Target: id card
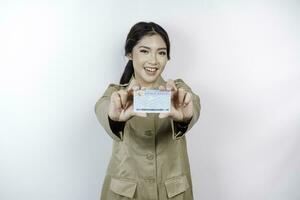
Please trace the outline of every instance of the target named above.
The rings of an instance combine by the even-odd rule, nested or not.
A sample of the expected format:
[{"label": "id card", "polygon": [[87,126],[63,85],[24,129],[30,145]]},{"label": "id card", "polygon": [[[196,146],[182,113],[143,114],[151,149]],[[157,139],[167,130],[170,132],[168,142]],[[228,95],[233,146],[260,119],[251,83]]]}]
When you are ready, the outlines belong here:
[{"label": "id card", "polygon": [[151,89],[148,90],[140,90],[134,91],[134,95],[133,106],[134,112],[159,113],[165,113],[170,112],[171,100],[171,91],[163,91]]}]

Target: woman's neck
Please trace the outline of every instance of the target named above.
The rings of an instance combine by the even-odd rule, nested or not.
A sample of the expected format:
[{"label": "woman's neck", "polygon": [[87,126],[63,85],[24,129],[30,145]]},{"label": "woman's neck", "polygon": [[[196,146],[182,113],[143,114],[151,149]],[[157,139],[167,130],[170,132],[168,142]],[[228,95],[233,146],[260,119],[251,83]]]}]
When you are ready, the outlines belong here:
[{"label": "woman's neck", "polygon": [[154,87],[154,83],[147,83],[139,82],[140,86],[142,87],[149,88],[153,88]]},{"label": "woman's neck", "polygon": [[139,82],[140,87],[150,88],[154,88],[156,84],[157,80],[154,82],[149,83],[145,82],[142,80],[138,79],[134,77],[133,77],[136,81],[137,79],[138,84]]}]

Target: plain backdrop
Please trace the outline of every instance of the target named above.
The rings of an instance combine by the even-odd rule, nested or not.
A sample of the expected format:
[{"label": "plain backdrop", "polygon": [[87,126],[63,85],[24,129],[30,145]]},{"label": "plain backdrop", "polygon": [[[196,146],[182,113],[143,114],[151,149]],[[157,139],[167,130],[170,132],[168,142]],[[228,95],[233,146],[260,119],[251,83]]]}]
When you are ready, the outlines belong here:
[{"label": "plain backdrop", "polygon": [[0,0],[0,196],[0,200],[99,200],[102,183],[111,154],[112,140],[97,121],[94,111],[94,105],[109,84],[118,82],[127,61],[124,55],[124,43],[130,27],[139,21],[156,22],[166,29],[171,41],[171,58],[163,74],[164,79],[182,78],[200,96],[202,108],[200,119],[187,135],[188,148],[193,184],[195,200],[300,200],[300,168],[300,92],[300,1],[271,1],[205,0],[183,1],[167,0],[163,1],[71,0],[44,1]]}]

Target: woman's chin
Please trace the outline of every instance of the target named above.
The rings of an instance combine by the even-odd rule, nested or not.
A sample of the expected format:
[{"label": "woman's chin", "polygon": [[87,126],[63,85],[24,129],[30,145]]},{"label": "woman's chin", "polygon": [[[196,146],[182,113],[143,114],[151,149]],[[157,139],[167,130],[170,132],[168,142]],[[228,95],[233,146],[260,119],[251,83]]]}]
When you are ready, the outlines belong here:
[{"label": "woman's chin", "polygon": [[157,77],[153,78],[143,78],[144,86],[149,87],[151,87],[151,85],[155,84],[155,83],[157,79]]},{"label": "woman's chin", "polygon": [[155,75],[155,76],[148,77],[150,76],[144,77],[144,81],[148,83],[152,83],[156,82],[157,78],[158,80],[159,75]]}]

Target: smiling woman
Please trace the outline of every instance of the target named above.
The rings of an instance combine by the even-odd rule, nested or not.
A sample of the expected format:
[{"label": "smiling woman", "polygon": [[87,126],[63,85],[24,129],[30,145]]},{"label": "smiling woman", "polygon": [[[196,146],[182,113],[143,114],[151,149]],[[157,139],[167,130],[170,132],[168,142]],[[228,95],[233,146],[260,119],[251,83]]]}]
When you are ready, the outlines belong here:
[{"label": "smiling woman", "polygon": [[[180,79],[166,81],[160,76],[170,58],[170,45],[168,36],[165,30],[157,24],[150,22],[139,22],[132,27],[127,37],[125,48],[125,54],[129,59],[119,84],[110,84],[102,96],[97,102],[95,106],[95,112],[99,121],[113,141],[113,145],[112,156],[106,174],[102,189],[101,200],[128,199],[146,200],[153,199],[161,200],[172,199],[193,200],[192,182],[186,144],[185,134],[189,131],[198,120],[200,112],[200,98]],[[171,111],[168,113],[137,113],[133,111],[133,92],[140,89],[152,89],[167,90],[171,91]]]},{"label": "smiling woman", "polygon": [[147,87],[151,87],[154,82],[157,78],[162,72],[168,60],[167,55],[166,45],[164,41],[160,35],[156,34],[149,36],[144,36],[137,44],[133,49],[132,52],[127,55],[129,59],[133,61],[133,65],[135,73],[135,78],[142,86]]}]

